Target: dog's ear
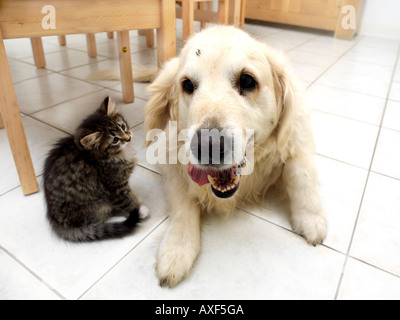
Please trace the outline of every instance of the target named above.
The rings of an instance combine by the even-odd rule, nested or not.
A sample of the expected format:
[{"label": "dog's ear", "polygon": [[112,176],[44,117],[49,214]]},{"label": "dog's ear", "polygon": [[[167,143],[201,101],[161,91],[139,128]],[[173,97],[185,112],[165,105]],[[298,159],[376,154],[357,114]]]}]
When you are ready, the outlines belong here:
[{"label": "dog's ear", "polygon": [[[148,91],[150,94],[150,99],[145,109],[145,122],[146,132],[152,129],[165,129],[165,128],[170,120],[177,120],[178,114],[178,89],[176,84],[179,62],[179,58],[173,58],[165,64],[159,75],[151,85],[149,86]],[[149,145],[152,141],[146,141],[145,146]]]},{"label": "dog's ear", "polygon": [[297,104],[295,90],[290,71],[288,69],[289,66],[287,60],[281,56],[282,55],[268,48],[266,51],[267,58],[270,64],[271,68],[276,99],[279,114],[279,118],[276,135],[277,137],[277,144],[280,150],[285,149],[285,148],[293,131],[295,113]]}]

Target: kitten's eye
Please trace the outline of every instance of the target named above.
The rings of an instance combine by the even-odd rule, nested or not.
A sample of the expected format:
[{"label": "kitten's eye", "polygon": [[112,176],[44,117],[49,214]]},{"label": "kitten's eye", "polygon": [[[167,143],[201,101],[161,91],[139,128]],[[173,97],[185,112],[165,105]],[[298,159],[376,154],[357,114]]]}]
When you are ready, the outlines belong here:
[{"label": "kitten's eye", "polygon": [[189,94],[192,94],[194,92],[195,88],[195,87],[192,81],[188,79],[185,79],[182,83],[182,87],[185,92]]},{"label": "kitten's eye", "polygon": [[240,76],[239,83],[241,93],[243,93],[243,91],[251,91],[255,89],[257,85],[257,83],[253,77],[251,75],[247,74],[243,74]]},{"label": "kitten's eye", "polygon": [[125,130],[126,128],[126,126],[123,122],[120,126],[122,130]]},{"label": "kitten's eye", "polygon": [[112,142],[112,144],[116,144],[121,140],[119,138],[115,137]]}]

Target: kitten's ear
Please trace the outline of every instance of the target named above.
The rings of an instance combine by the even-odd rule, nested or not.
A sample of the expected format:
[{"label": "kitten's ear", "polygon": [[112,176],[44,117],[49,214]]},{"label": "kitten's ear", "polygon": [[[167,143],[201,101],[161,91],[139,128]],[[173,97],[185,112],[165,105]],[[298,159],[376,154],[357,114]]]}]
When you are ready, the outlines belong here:
[{"label": "kitten's ear", "polygon": [[99,112],[109,116],[116,112],[116,105],[114,101],[113,102],[110,96],[109,96],[105,98],[99,109]]},{"label": "kitten's ear", "polygon": [[81,145],[86,149],[90,149],[89,150],[93,149],[99,145],[101,134],[100,132],[94,132],[83,137],[80,141]]}]

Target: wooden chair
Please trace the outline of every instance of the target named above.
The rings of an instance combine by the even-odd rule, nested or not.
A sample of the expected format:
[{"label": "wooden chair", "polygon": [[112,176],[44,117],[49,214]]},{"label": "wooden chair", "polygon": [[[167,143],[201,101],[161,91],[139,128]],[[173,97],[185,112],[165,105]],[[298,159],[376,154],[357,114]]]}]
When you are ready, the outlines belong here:
[{"label": "wooden chair", "polygon": [[[41,37],[31,37],[31,43],[33,54],[35,65],[38,68],[46,68],[46,63],[43,46]],[[89,57],[94,58],[97,56],[95,37],[94,33],[86,34],[88,54]],[[66,37],[67,36],[63,35],[58,36],[60,46],[66,46]]]},{"label": "wooden chair", "polygon": [[[37,68],[46,68],[46,63],[43,46],[42,42],[41,37],[34,37],[36,38],[31,38],[31,42],[34,60],[35,64]],[[89,58],[96,58],[97,54],[96,42],[94,33],[86,34],[87,48]],[[146,36],[147,40],[147,47],[154,47],[154,34],[153,29],[149,29],[144,31],[144,35]],[[63,35],[58,36],[59,44],[62,46],[66,46],[66,37],[67,36]],[[107,32],[107,36],[110,40],[114,38],[114,32]]]},{"label": "wooden chair", "polygon": [[202,29],[204,27],[206,22],[225,24],[229,23],[239,27],[243,28],[245,17],[245,0],[218,0],[218,12],[212,12],[212,1],[206,0],[183,0],[178,2],[181,6],[181,8],[177,7],[176,12],[177,18],[182,18],[182,32],[183,42],[185,43],[189,37],[193,34],[193,21],[200,21]]},{"label": "wooden chair", "polygon": [[54,0],[50,2],[56,9],[56,29],[43,29],[42,24],[43,15],[41,11],[41,2],[34,0],[2,0],[0,14],[0,127],[5,127],[19,177],[23,193],[26,195],[38,192],[38,185],[28,146],[4,45],[3,39],[22,38],[29,37],[35,42],[41,41],[40,37],[44,36],[80,33],[89,34],[93,33],[117,31],[122,89],[124,102],[130,102],[134,101],[131,58],[129,38],[129,30],[136,30],[157,29],[157,49],[158,65],[175,56],[176,52],[175,19],[175,2],[168,0],[120,0],[117,7],[111,0],[82,0],[78,1],[70,0]]}]

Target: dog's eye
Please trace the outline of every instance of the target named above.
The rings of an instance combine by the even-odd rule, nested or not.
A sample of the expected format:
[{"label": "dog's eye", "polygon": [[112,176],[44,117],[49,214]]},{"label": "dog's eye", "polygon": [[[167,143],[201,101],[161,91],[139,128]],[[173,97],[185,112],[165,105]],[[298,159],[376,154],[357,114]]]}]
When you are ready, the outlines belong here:
[{"label": "dog's eye", "polygon": [[192,81],[188,79],[187,79],[182,82],[182,87],[185,92],[189,94],[192,94],[194,92],[195,88],[195,87]]},{"label": "dog's eye", "polygon": [[250,75],[246,74],[242,74],[240,77],[239,81],[240,89],[241,93],[243,90],[250,91],[251,91],[255,89],[257,84],[254,78]]}]

